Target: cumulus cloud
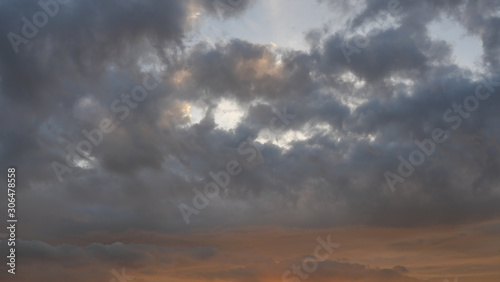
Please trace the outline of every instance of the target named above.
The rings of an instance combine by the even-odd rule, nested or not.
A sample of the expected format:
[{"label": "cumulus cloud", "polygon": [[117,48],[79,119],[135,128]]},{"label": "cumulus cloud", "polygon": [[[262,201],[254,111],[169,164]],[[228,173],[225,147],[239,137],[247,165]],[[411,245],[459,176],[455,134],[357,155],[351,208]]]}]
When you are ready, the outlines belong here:
[{"label": "cumulus cloud", "polygon": [[[135,230],[154,232],[194,232],[199,228],[253,225],[274,225],[302,228],[328,228],[355,224],[382,227],[430,227],[445,224],[466,224],[493,220],[499,216],[499,113],[499,1],[402,1],[396,14],[386,14],[387,1],[348,2],[319,1],[335,13],[344,13],[346,26],[314,30],[304,35],[311,49],[303,51],[266,45],[235,38],[212,43],[200,38],[193,45],[186,40],[200,26],[195,13],[205,13],[226,22],[243,16],[257,4],[246,1],[138,1],[122,1],[67,1],[28,42],[14,46],[6,35],[0,42],[0,119],[0,162],[4,168],[14,165],[19,170],[18,213],[24,222],[22,233],[25,256],[35,261],[44,260],[68,267],[81,267],[95,259],[133,266],[150,264],[154,259],[149,253],[117,243],[87,242],[86,247],[61,244],[53,247],[42,240],[62,242],[65,238],[101,232],[113,234]],[[444,18],[450,19],[482,43],[481,67],[474,70],[459,66],[453,56],[453,45],[430,36],[429,25]],[[372,269],[363,265],[328,261],[321,263],[316,276],[320,279],[340,275],[346,279],[368,281],[412,281],[406,268],[398,265],[391,269]],[[178,206],[181,202],[193,207],[194,188],[202,190],[207,183],[216,181],[209,175],[226,170],[229,161],[237,160],[243,172],[230,178],[228,186],[186,225]],[[384,172],[397,172],[400,162],[419,146],[414,142],[432,138],[434,128],[441,128],[449,139],[435,146],[435,152],[391,193]],[[0,4],[0,34],[23,34],[24,17],[33,22],[33,15],[43,8],[34,1],[5,1]],[[112,120],[117,128],[102,135],[102,142],[93,145],[89,154],[68,157],[87,136],[83,133],[99,129],[104,118]],[[230,130],[222,126],[216,108],[223,101],[232,101],[241,112],[241,118]],[[220,272],[203,272],[209,279],[234,277],[255,281],[262,271],[251,268],[237,268]],[[146,100],[130,102],[131,91],[149,76],[160,78],[158,86],[148,91]],[[220,253],[216,247],[197,246],[183,259],[210,260]],[[470,108],[470,96],[489,93],[489,97],[477,100],[477,110],[459,113],[454,105]],[[246,162],[240,146],[245,141],[259,160],[258,166]],[[366,43],[346,58],[345,43],[353,45],[361,32]],[[67,168],[60,181],[54,168],[55,161]],[[192,108],[197,108],[200,121],[194,122]],[[284,111],[294,117],[283,123]],[[496,232],[496,225],[484,232]]]}]

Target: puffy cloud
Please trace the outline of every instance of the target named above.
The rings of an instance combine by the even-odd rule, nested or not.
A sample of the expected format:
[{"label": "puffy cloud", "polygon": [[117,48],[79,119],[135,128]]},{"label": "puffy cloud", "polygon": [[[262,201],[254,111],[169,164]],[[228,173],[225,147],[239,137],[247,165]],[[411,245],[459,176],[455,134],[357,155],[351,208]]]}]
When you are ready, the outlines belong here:
[{"label": "puffy cloud", "polygon": [[[101,232],[118,234],[132,230],[152,232],[196,232],[197,228],[219,228],[227,226],[272,225],[302,228],[328,228],[355,224],[380,227],[431,227],[446,224],[470,224],[496,219],[500,215],[498,186],[499,142],[498,120],[499,52],[499,1],[401,1],[399,11],[387,17],[388,1],[328,2],[328,6],[345,17],[347,26],[314,30],[305,35],[312,48],[304,52],[235,39],[210,43],[200,38],[193,45],[187,42],[198,25],[198,11],[224,20],[237,18],[253,7],[250,1],[128,1],[73,1],[58,5],[58,12],[26,42],[14,48],[7,36],[0,43],[0,118],[0,152],[2,168],[15,165],[19,172],[18,212],[25,222],[22,231],[27,258],[57,262],[64,267],[87,266],[92,258],[132,265],[147,265],[154,258],[145,252],[116,243],[87,242],[86,247],[67,245],[52,246],[41,241],[64,243],[64,239]],[[482,42],[481,69],[467,70],[456,64],[450,43],[431,38],[428,25],[445,17],[451,19]],[[398,171],[400,156],[407,159],[418,146],[415,141],[432,140],[434,128],[440,128],[449,136],[446,142],[434,145],[434,152],[392,193],[383,174]],[[180,202],[193,206],[194,188],[202,191],[207,183],[214,182],[213,173],[224,172],[230,161],[238,161],[243,172],[228,178],[228,186],[186,225],[178,206]],[[374,269],[359,264],[330,261],[322,263],[317,278],[340,274],[348,279],[384,280],[405,279],[406,268]],[[0,31],[4,34],[23,34],[24,17],[33,22],[33,15],[43,8],[35,2],[9,1],[0,3]],[[199,270],[212,279],[235,277],[251,280],[269,274],[250,266],[221,271]],[[197,245],[181,259],[207,262],[219,255],[219,248]],[[216,117],[226,100],[242,111],[228,131],[220,124],[230,122]],[[154,76],[159,85],[148,89],[145,99],[134,99],[132,90]],[[75,157],[67,152],[83,148],[82,141],[92,145],[90,152]],[[68,168],[60,182],[54,171],[54,161]],[[116,127],[108,133],[98,132],[107,118]],[[243,146],[256,154],[254,163],[241,153]],[[189,107],[198,109],[198,121],[194,123]],[[367,45],[355,46],[361,32]],[[94,145],[85,130],[101,141]],[[495,233],[497,228],[491,225],[484,233]],[[346,42],[358,49],[345,49]]]}]

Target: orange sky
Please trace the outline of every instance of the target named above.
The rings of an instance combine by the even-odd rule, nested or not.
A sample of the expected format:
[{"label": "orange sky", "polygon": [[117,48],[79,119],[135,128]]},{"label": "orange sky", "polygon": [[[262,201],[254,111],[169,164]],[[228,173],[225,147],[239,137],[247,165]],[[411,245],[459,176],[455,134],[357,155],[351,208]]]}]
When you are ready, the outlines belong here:
[{"label": "orange sky", "polygon": [[[498,225],[500,221],[477,224],[454,227],[414,228],[392,228],[357,226],[328,229],[305,229],[270,226],[257,226],[219,230],[206,229],[176,234],[165,234],[132,230],[118,234],[106,234],[94,233],[84,237],[72,239],[68,244],[78,246],[83,248],[92,242],[101,242],[108,247],[121,241],[123,249],[132,250],[146,257],[127,263],[117,258],[116,264],[100,264],[98,260],[84,262],[80,265],[61,266],[57,261],[31,262],[22,263],[23,269],[18,278],[29,277],[43,265],[47,269],[58,269],[62,273],[80,268],[89,269],[88,275],[94,275],[100,279],[107,276],[112,277],[110,270],[125,267],[127,275],[135,276],[134,281],[282,281],[282,274],[308,255],[312,256],[317,244],[316,237],[325,239],[331,235],[331,241],[341,245],[316,270],[310,273],[310,281],[400,281],[408,277],[420,279],[424,281],[442,281],[456,277],[461,281],[497,281],[500,277],[500,243],[498,239]],[[217,251],[205,257],[194,257],[188,251],[199,247],[204,245]],[[396,266],[403,266],[407,271],[399,271],[402,276],[393,277],[397,272],[384,273]]]}]

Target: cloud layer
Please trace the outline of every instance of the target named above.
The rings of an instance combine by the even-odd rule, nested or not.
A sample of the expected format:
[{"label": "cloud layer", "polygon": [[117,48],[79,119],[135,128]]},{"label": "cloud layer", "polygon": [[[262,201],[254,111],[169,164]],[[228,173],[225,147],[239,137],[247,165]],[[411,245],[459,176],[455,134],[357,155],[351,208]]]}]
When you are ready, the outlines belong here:
[{"label": "cloud layer", "polygon": [[[220,255],[219,247],[195,244],[176,250],[174,239],[160,252],[158,245],[137,241],[125,245],[119,241],[91,241],[93,234],[104,234],[99,240],[133,232],[150,232],[154,234],[189,234],[207,230],[253,226],[270,226],[306,230],[361,226],[373,228],[434,228],[475,225],[496,220],[500,217],[499,168],[500,163],[499,122],[500,64],[500,1],[360,1],[355,4],[324,0],[310,5],[320,5],[346,20],[336,26],[319,27],[303,36],[311,46],[307,52],[235,39],[210,42],[194,35],[208,17],[222,21],[236,19],[252,9],[251,1],[126,1],[41,1],[50,7],[31,1],[5,1],[0,4],[0,33],[6,35],[0,42],[0,119],[0,161],[3,167],[16,166],[19,179],[18,202],[20,258],[59,265],[54,273],[43,272],[39,281],[53,281],[58,270],[64,278],[99,261],[134,268],[161,262],[200,261],[208,265],[186,279],[192,281],[273,281],[269,269],[242,267],[229,270],[210,268],[210,261]],[[405,266],[369,267],[367,262],[322,261],[313,281],[333,281],[331,277],[352,281],[416,281]],[[431,37],[430,24],[449,18],[482,44],[482,55],[476,68],[466,68],[456,63],[451,43]],[[402,177],[399,168],[425,140],[433,140],[435,128],[441,129],[447,141],[434,144],[434,151],[407,176]],[[229,130],[217,116],[223,103],[233,103],[241,116]],[[205,202],[196,194],[212,182],[220,191],[204,208],[196,207],[196,201]],[[112,121],[116,128],[102,135],[102,141],[95,145],[84,132],[102,131],[103,120]],[[137,99],[134,90],[146,80],[159,85],[148,89],[144,100]],[[108,276],[107,269],[97,269],[79,280]],[[235,160],[242,172],[233,175],[228,172],[228,163]],[[49,13],[45,25],[36,25],[38,11]],[[190,207],[187,225],[180,203]],[[212,175],[226,175],[224,188]],[[391,185],[386,172],[401,177]],[[397,8],[397,13],[387,13],[389,7]],[[92,146],[83,152],[83,141]],[[195,123],[192,108],[198,110]]]}]

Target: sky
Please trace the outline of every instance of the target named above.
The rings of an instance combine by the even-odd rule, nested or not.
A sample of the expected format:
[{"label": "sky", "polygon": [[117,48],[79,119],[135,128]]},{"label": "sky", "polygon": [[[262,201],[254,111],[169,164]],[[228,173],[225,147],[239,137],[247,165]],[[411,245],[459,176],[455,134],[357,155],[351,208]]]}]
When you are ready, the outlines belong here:
[{"label": "sky", "polygon": [[[0,197],[5,227],[0,233],[0,248],[4,260],[0,281],[202,282],[397,281],[459,282],[500,281],[500,111],[500,1],[363,0],[171,0],[57,0],[23,1],[0,1],[0,139],[1,180],[5,187]],[[14,193],[6,185],[15,177]],[[14,212],[7,206],[15,200]],[[15,213],[15,231],[10,227]]]}]

